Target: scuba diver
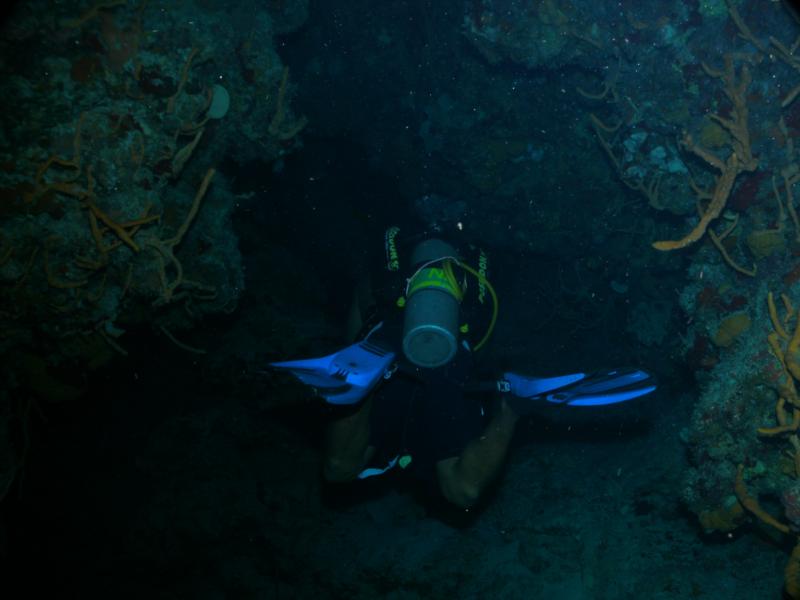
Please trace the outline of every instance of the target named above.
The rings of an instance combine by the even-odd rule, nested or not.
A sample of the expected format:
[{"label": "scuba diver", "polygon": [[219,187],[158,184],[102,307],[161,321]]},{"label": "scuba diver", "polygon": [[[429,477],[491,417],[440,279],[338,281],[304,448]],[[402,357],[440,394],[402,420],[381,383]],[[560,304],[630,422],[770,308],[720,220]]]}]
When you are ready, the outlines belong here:
[{"label": "scuba diver", "polygon": [[[503,464],[518,420],[544,404],[568,406],[599,406],[622,402],[646,395],[657,389],[652,375],[640,369],[615,369],[593,374],[579,373],[543,378],[507,372],[498,377],[477,378],[473,355],[483,347],[493,331],[498,309],[497,294],[487,278],[488,258],[480,248],[470,247],[460,253],[449,243],[435,236],[417,240],[407,259],[400,250],[398,227],[390,227],[385,234],[385,272],[390,275],[385,304],[394,293],[394,307],[377,322],[365,322],[361,340],[325,357],[270,363],[273,368],[285,370],[314,389],[335,412],[325,432],[323,477],[329,482],[347,482],[379,476],[390,471],[404,471],[421,480],[455,506],[465,509],[473,507],[497,476]],[[484,328],[474,326],[480,314],[489,319]],[[479,339],[473,339],[473,331],[483,332]]]}]

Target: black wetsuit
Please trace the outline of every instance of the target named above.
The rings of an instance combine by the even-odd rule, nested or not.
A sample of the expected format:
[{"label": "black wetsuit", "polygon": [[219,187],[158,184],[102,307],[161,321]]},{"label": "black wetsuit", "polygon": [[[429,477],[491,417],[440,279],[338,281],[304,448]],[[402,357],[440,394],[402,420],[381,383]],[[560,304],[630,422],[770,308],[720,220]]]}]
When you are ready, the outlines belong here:
[{"label": "black wetsuit", "polygon": [[[372,335],[371,340],[394,351],[401,367],[388,381],[382,382],[373,396],[370,443],[376,450],[367,467],[380,471],[397,459],[393,472],[402,471],[428,482],[436,481],[436,463],[440,460],[460,455],[465,446],[483,432],[487,420],[481,395],[465,394],[464,389],[474,371],[474,360],[471,352],[461,345],[470,335],[463,336],[454,360],[444,366],[432,369],[416,367],[405,358],[402,349],[403,309],[397,308],[396,299],[403,294],[405,280],[401,273],[411,275],[416,267],[405,262],[411,252],[400,252],[399,268],[391,270],[384,269],[376,281],[376,310],[368,326],[372,326],[382,318],[384,325]],[[471,275],[460,272],[458,276],[464,278],[467,291],[461,305],[461,323],[468,323],[472,332],[482,335],[486,330],[491,311],[485,291]],[[486,273],[488,259],[479,247],[473,246],[461,253],[468,263]]]},{"label": "black wetsuit", "polygon": [[436,463],[440,460],[460,455],[466,445],[481,434],[486,424],[485,411],[480,395],[465,393],[464,389],[473,371],[473,356],[464,347],[460,347],[455,359],[446,365],[434,369],[416,367],[405,359],[398,347],[400,338],[391,335],[397,342],[387,342],[387,336],[396,332],[395,327],[387,326],[385,331],[378,332],[376,341],[397,351],[400,367],[388,381],[382,383],[374,395],[370,422],[371,428],[369,444],[377,448],[367,468],[383,469],[394,459],[409,457],[391,470],[403,470],[411,476],[433,483],[436,477]]}]

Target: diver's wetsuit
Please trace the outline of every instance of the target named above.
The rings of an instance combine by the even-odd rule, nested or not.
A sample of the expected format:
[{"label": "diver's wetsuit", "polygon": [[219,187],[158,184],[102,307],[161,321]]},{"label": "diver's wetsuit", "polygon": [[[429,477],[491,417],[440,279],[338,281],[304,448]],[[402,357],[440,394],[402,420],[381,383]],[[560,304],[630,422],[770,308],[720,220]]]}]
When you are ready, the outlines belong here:
[{"label": "diver's wetsuit", "polygon": [[[406,359],[401,348],[403,333],[403,312],[395,302],[407,284],[401,272],[411,274],[416,266],[403,264],[405,257],[411,255],[410,249],[400,252],[400,270],[381,269],[375,280],[376,310],[366,327],[370,327],[383,318],[383,326],[369,339],[397,353],[400,367],[390,380],[381,384],[373,396],[373,405],[370,420],[371,430],[369,444],[377,449],[366,468],[382,470],[395,458],[410,457],[411,461],[404,468],[402,460],[392,471],[404,471],[429,483],[436,483],[436,463],[443,459],[459,456],[466,445],[481,434],[487,422],[480,395],[464,394],[464,386],[473,373],[474,361],[471,353],[460,345],[455,359],[445,366],[434,368],[419,368]],[[461,306],[461,323],[469,323],[472,332],[485,333],[491,311],[484,307],[481,286],[471,280]],[[466,247],[466,262],[486,273],[488,259],[478,246]],[[464,335],[460,340],[467,340],[470,336]]]},{"label": "diver's wetsuit", "polygon": [[[464,387],[472,372],[473,358],[470,352],[461,346],[455,359],[445,366],[431,369],[418,368],[404,359],[399,352],[401,364],[397,372],[375,392],[370,420],[371,427],[369,444],[377,449],[366,467],[384,469],[394,457],[408,456],[412,459],[404,469],[413,477],[432,483],[436,481],[436,463],[440,460],[460,455],[465,446],[480,435],[487,423],[480,396],[464,394]],[[381,345],[389,345],[384,341],[388,335],[399,341],[390,325],[376,337]],[[402,470],[399,465],[392,470]]]}]

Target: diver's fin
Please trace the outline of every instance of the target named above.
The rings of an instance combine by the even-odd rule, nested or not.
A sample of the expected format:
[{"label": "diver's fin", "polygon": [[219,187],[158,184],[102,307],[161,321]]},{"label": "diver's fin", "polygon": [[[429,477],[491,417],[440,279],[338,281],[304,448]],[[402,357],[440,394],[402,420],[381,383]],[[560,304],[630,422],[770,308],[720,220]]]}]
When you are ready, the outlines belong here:
[{"label": "diver's fin", "polygon": [[537,400],[558,404],[573,406],[595,406],[612,404],[626,401],[646,395],[656,390],[657,386],[652,375],[641,369],[613,369],[588,375],[582,373],[550,378],[537,378],[527,377],[512,373],[505,373],[502,380],[498,383],[498,390],[511,392],[516,398],[513,402],[515,408],[525,408],[519,400],[529,400],[533,405]]},{"label": "diver's fin", "polygon": [[358,403],[373,389],[382,378],[388,378],[393,372],[392,366],[395,360],[395,354],[373,343],[362,341],[329,355],[317,358],[270,363],[271,367],[288,371],[305,384],[310,386],[330,404],[345,405]]},{"label": "diver's fin", "polygon": [[586,373],[578,373],[560,376],[541,378],[525,376],[508,372],[503,374],[503,379],[497,383],[498,389],[503,392],[510,392],[516,396],[524,398],[529,398],[560,389],[585,379]]},{"label": "diver's fin", "polygon": [[545,399],[549,402],[574,406],[592,406],[612,404],[631,400],[651,393],[657,389],[655,378],[645,371],[638,369],[615,369],[608,371],[595,373],[583,381],[573,386],[547,394]]}]

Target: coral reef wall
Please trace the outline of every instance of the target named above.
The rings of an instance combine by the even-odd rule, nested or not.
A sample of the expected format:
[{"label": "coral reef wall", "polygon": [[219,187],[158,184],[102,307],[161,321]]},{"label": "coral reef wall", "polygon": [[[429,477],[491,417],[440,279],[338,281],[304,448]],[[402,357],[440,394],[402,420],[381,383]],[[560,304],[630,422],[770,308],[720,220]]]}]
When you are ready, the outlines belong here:
[{"label": "coral reef wall", "polygon": [[66,403],[82,394],[87,374],[117,355],[126,355],[126,331],[151,328],[189,351],[202,351],[181,341],[181,333],[191,330],[206,315],[229,313],[236,308],[244,286],[242,260],[230,216],[237,203],[225,174],[216,169],[222,162],[271,161],[295,150],[306,121],[291,109],[294,86],[288,69],[280,58],[274,36],[297,29],[307,17],[307,3],[221,2],[19,2],[0,30],[0,86],[5,103],[0,119],[0,280],[0,453],[0,498],[24,459],[26,420],[33,399]]}]

